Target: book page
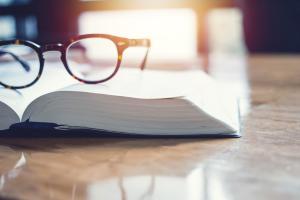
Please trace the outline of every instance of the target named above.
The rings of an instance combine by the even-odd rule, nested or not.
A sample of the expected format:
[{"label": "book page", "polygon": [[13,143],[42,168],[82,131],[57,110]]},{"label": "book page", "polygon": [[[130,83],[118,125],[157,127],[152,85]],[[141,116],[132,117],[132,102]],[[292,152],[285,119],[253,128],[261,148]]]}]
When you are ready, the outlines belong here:
[{"label": "book page", "polygon": [[73,79],[67,72],[64,67],[60,62],[55,62],[47,63],[46,61],[43,72],[40,78],[33,86],[23,89],[16,90],[8,89],[4,88],[0,86],[0,101],[6,104],[12,108],[18,115],[21,119],[24,111],[29,104],[35,99],[42,95],[55,91],[68,85],[71,85],[77,82],[77,80]]},{"label": "book page", "polygon": [[142,71],[138,69],[130,69],[126,68],[121,70],[117,73],[115,77],[108,81],[100,84],[94,85],[81,84],[77,84],[61,89],[64,91],[71,91],[86,92],[128,97],[146,99],[157,99],[170,98],[183,97],[188,95],[192,90],[194,93],[194,87],[193,80],[197,79],[197,80],[202,82],[205,86],[205,82],[207,82],[207,76],[202,71],[198,70],[172,71],[152,70],[148,70]]},{"label": "book page", "polygon": [[6,104],[0,101],[0,131],[8,129],[12,124],[20,122],[20,119],[14,111]]},{"label": "book page", "polygon": [[228,124],[237,129],[238,129],[239,125],[238,118],[238,108],[237,95],[230,91],[228,87],[221,84],[210,77],[207,76],[207,80],[205,84],[197,79],[196,78],[192,79],[194,88],[189,93],[185,98],[190,101],[197,106],[208,113],[210,113],[214,117]]},{"label": "book page", "polygon": [[[172,132],[189,131],[194,133],[204,131],[207,133],[226,131],[225,132],[236,130],[230,125],[233,124],[231,119],[232,115],[224,110],[230,105],[222,101],[227,97],[220,94],[220,90],[215,87],[214,81],[206,74],[200,70],[184,71],[154,71],[148,70],[141,72],[137,69],[124,69],[114,78],[104,83],[95,85],[81,84],[77,83],[41,97],[32,103],[27,109],[22,119],[24,121],[30,118],[33,122],[48,122],[58,124],[66,125],[66,127],[86,127],[120,132],[124,131],[130,133],[132,132],[137,133],[143,132],[149,134],[153,131],[159,131],[164,134],[170,131],[166,126],[170,128],[173,127]],[[184,122],[187,126],[183,126]],[[149,128],[145,131],[145,127]]]}]

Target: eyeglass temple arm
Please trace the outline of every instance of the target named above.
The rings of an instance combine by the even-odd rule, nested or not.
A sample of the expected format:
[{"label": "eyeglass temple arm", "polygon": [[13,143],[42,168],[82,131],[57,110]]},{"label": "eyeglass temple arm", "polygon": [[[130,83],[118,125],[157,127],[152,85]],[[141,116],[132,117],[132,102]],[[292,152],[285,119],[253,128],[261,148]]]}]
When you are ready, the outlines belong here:
[{"label": "eyeglass temple arm", "polygon": [[150,39],[130,39],[129,42],[129,46],[135,47],[139,46],[137,47],[147,47],[147,50],[144,58],[140,66],[140,69],[143,70],[145,69],[146,64],[149,52],[150,46],[151,46],[151,42]]},{"label": "eyeglass temple arm", "polygon": [[28,72],[30,71],[30,67],[26,61],[24,61],[16,55],[13,53],[7,51],[1,50],[0,51],[0,56],[5,55],[3,54],[7,54],[11,56],[17,61],[21,64],[25,71]]}]

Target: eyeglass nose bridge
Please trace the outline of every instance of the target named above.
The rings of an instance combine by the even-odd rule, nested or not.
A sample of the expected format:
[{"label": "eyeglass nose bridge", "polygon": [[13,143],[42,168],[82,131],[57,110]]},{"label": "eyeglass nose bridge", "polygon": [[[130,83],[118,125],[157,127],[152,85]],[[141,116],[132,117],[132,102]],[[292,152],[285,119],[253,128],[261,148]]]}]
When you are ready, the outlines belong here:
[{"label": "eyeglass nose bridge", "polygon": [[59,43],[55,44],[47,44],[43,46],[42,45],[42,50],[43,54],[44,52],[53,51],[57,51],[62,52],[63,48],[63,44]]}]

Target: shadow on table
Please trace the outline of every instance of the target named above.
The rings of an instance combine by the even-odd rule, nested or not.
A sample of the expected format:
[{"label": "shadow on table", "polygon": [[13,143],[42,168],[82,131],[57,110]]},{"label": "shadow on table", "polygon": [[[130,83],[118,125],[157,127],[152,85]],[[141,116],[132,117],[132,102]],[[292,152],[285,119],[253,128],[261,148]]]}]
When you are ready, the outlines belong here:
[{"label": "shadow on table", "polygon": [[21,129],[16,128],[9,130],[0,132],[0,138],[110,138],[127,139],[131,138],[152,139],[195,139],[199,138],[208,139],[234,138],[238,137],[234,135],[217,134],[211,135],[213,134],[190,135],[144,135],[132,134],[113,132],[102,131],[89,129],[64,130],[46,129],[36,129],[38,128],[30,129]]},{"label": "shadow on table", "polygon": [[[61,131],[63,130],[31,130],[13,130],[2,132],[0,134],[0,145],[9,146],[15,149],[32,150],[42,149],[46,150],[53,149],[58,149],[62,147],[73,147],[78,148],[104,146],[108,145],[112,148],[116,147],[129,148],[134,148],[138,149],[143,148],[148,148],[164,146],[174,146],[192,143],[204,143],[209,142],[216,143],[230,142],[231,138],[220,135],[220,136],[203,135],[195,136],[155,136],[135,135],[116,133],[101,132],[97,131],[83,130]],[[223,141],[227,139],[227,142]]]}]

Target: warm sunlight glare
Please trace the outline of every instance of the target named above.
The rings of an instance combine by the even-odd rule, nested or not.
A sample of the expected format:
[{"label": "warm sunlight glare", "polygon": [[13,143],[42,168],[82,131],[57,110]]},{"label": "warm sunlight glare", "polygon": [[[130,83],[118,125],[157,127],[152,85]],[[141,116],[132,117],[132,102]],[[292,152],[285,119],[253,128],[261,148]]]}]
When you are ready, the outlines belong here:
[{"label": "warm sunlight glare", "polygon": [[[87,12],[81,15],[79,22],[80,34],[91,33],[103,33],[132,38],[150,38],[152,43],[151,53],[148,57],[152,60],[170,60],[174,61],[179,60],[181,61],[194,59],[197,55],[197,44],[196,21],[196,14],[191,9],[164,9],[162,10],[151,10],[117,11]],[[140,55],[141,49],[131,48],[126,53],[126,55],[129,59]]]}]

